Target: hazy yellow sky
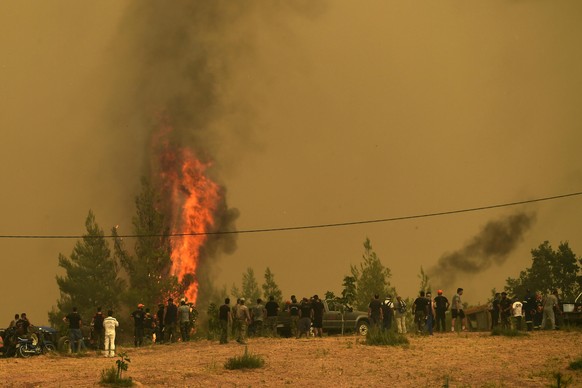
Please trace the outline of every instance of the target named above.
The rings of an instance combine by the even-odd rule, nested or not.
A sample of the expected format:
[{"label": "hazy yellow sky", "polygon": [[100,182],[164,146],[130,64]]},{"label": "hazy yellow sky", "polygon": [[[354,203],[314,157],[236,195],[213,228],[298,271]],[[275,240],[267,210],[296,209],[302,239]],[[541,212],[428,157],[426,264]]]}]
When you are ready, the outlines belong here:
[{"label": "hazy yellow sky", "polygon": [[[133,54],[137,48],[150,49],[150,41],[175,22],[205,26],[191,29],[211,61],[228,64],[228,71],[213,80],[225,107],[213,117],[208,145],[216,159],[216,177],[227,189],[228,205],[240,209],[239,230],[335,223],[413,215],[504,203],[582,191],[582,111],[582,3],[529,1],[437,2],[355,1],[249,3],[217,20],[188,20],[171,10],[152,17],[170,2],[54,1],[49,2],[11,1],[0,2],[0,173],[2,177],[0,235],[82,234],[86,214],[91,208],[104,230],[118,224],[122,233],[129,233],[140,176],[144,174],[148,117],[154,114],[155,104],[181,91],[180,73],[168,83]],[[478,275],[461,277],[455,285],[433,285],[451,296],[457,286],[464,287],[466,302],[484,302],[493,287],[502,288],[508,276],[514,276],[531,262],[529,251],[547,239],[555,246],[566,240],[577,255],[582,254],[582,197],[577,197],[532,205],[439,217],[327,229],[239,235],[237,252],[217,259],[216,282],[230,287],[250,265],[260,277],[268,265],[286,296],[340,291],[342,278],[361,258],[365,238],[370,237],[375,252],[392,271],[392,283],[405,297],[417,294],[419,267],[432,268],[441,256],[460,249],[488,223],[521,211],[535,212],[536,221],[503,265],[494,265]],[[4,278],[0,288],[6,297],[0,308],[0,317],[7,325],[12,314],[27,311],[33,323],[46,321],[46,313],[57,300],[58,253],[69,255],[76,240],[0,239]],[[177,61],[185,54],[172,52],[170,44],[155,57],[162,65],[167,55]],[[142,89],[148,98],[134,99]]]}]

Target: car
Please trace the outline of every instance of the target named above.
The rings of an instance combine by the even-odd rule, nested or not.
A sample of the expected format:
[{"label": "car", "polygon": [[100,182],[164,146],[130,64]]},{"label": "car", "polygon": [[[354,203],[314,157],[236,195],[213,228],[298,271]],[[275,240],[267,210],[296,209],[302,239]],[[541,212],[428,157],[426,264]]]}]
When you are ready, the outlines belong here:
[{"label": "car", "polygon": [[[357,311],[350,308],[335,300],[323,300],[324,310],[322,326],[324,331],[330,333],[338,333],[353,332],[363,336],[367,334],[370,323],[367,312]],[[277,328],[282,335],[287,335],[291,332],[290,327],[290,316],[288,311],[281,311],[279,314]]]},{"label": "car", "polygon": [[563,302],[562,304],[563,320],[565,325],[582,325],[582,291],[576,298],[573,302]]}]

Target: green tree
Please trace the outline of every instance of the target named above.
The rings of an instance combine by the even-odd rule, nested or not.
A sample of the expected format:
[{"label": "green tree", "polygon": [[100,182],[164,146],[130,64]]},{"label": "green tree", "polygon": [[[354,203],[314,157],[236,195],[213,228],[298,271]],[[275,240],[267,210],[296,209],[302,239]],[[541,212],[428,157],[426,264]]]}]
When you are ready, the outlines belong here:
[{"label": "green tree", "polygon": [[505,290],[511,295],[524,296],[527,289],[544,293],[549,293],[553,289],[557,289],[561,299],[567,300],[575,298],[578,293],[582,290],[582,284],[580,275],[582,260],[576,256],[569,246],[567,242],[561,242],[557,250],[553,249],[547,240],[537,248],[531,250],[532,260],[531,266],[520,272],[519,278],[508,278],[506,281]]},{"label": "green tree", "polygon": [[424,271],[422,266],[420,266],[420,271],[418,275],[417,276],[420,280],[420,286],[419,291],[430,292],[431,292],[431,286],[430,282],[429,277]]},{"label": "green tree", "polygon": [[282,304],[283,300],[282,292],[274,280],[274,275],[268,266],[264,275],[265,280],[262,286],[263,294],[265,300],[269,300],[269,296],[273,296],[276,302],[280,305]]},{"label": "green tree", "polygon": [[257,281],[255,277],[254,270],[250,266],[244,274],[243,272],[242,283],[242,296],[247,300],[247,304],[254,304],[261,295]]},{"label": "green tree", "polygon": [[238,286],[235,286],[237,285],[233,283],[232,287],[231,288],[231,294],[232,294],[234,298],[238,299],[242,297],[243,295]]},{"label": "green tree", "polygon": [[356,300],[357,293],[357,289],[356,285],[357,279],[353,276],[345,276],[342,284],[343,288],[341,294],[341,303],[347,306],[353,306]]},{"label": "green tree", "polygon": [[375,294],[379,294],[382,297],[395,294],[395,290],[390,284],[389,280],[391,276],[391,272],[389,268],[385,267],[377,255],[372,249],[372,245],[368,237],[363,244],[364,248],[363,260],[359,266],[351,266],[351,271],[352,275],[356,280],[356,290],[355,307],[361,310],[367,310],[368,304]]},{"label": "green tree", "polygon": [[55,276],[60,292],[60,298],[57,302],[57,309],[53,308],[49,314],[49,320],[52,325],[59,328],[62,324],[62,317],[72,311],[72,307],[77,307],[84,321],[88,323],[98,307],[102,307],[105,311],[110,308],[115,309],[120,305],[120,297],[125,287],[125,282],[118,277],[118,264],[112,256],[108,243],[104,237],[103,231],[96,222],[93,212],[89,211],[85,224],[87,232],[75,245],[70,257],[59,254],[59,266],[65,270],[65,276]]},{"label": "green tree", "polygon": [[128,275],[130,286],[125,299],[128,306],[132,308],[139,302],[151,307],[162,301],[170,295],[175,296],[180,293],[177,278],[171,274],[171,249],[170,240],[168,236],[170,231],[165,221],[164,215],[159,211],[160,205],[160,200],[153,188],[146,179],[142,179],[142,190],[135,200],[136,208],[136,214],[133,218],[134,233],[140,237],[135,238],[134,255],[129,254],[125,248],[122,239],[118,237],[116,228],[113,230],[115,254]]}]

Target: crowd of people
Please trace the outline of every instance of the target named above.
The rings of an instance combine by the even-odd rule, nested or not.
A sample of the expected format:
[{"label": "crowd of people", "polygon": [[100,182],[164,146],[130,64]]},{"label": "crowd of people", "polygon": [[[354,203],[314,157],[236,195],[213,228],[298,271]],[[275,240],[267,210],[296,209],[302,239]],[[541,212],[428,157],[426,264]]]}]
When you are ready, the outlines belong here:
[{"label": "crowd of people", "polygon": [[[218,319],[221,344],[228,343],[229,337],[242,344],[246,343],[248,336],[276,336],[281,311],[286,311],[291,335],[297,338],[313,336],[321,337],[323,333],[324,304],[318,295],[298,301],[293,294],[290,300],[281,307],[272,295],[265,304],[260,297],[251,307],[247,306],[245,298],[239,298],[232,308],[228,297],[218,309]],[[515,329],[528,331],[545,328],[559,329],[561,311],[556,289],[544,298],[540,293],[533,293],[528,290],[524,298],[509,298],[506,292],[496,293],[489,307],[491,328]],[[140,303],[130,315],[134,324],[134,346],[139,347],[145,344],[181,341],[190,341],[193,317],[193,306],[182,299],[178,306],[170,297],[165,304],[159,304],[156,314]],[[462,303],[463,288],[458,288],[450,303],[441,290],[437,290],[437,296],[433,298],[431,292],[421,291],[410,307],[416,333],[447,332],[446,313],[451,310],[450,331],[466,331],[468,326]],[[398,294],[394,300],[389,295],[382,300],[377,293],[368,305],[368,319],[371,327],[391,330],[394,322],[398,333],[406,335],[408,310],[407,302]],[[115,357],[115,336],[119,323],[110,309],[105,315],[99,306],[90,322],[91,334],[96,348],[101,349],[106,357]],[[76,307],[62,319],[68,326],[70,348],[72,352],[80,352],[87,349],[82,331],[83,321]],[[4,338],[0,335],[0,352],[6,352],[5,342],[18,337],[27,336],[32,325],[25,314],[16,314],[5,331]]]}]

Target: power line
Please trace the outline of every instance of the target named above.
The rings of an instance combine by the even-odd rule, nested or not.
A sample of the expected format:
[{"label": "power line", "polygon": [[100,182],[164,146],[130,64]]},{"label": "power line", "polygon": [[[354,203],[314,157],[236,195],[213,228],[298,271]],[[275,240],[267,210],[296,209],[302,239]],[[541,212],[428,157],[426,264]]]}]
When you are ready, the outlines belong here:
[{"label": "power line", "polygon": [[[215,235],[238,234],[263,233],[315,229],[339,227],[378,223],[402,221],[414,219],[434,217],[502,208],[533,203],[567,198],[582,195],[582,192],[575,192],[566,194],[521,201],[454,210],[438,212],[387,218],[336,223],[310,225],[283,227],[240,230],[193,233],[150,234],[144,235],[133,234],[113,236],[114,235],[102,236],[105,238],[116,238],[161,237],[179,237],[192,236]],[[78,239],[93,236],[73,235],[0,235],[0,239]],[[102,237],[100,236],[94,236],[96,238]]]}]

